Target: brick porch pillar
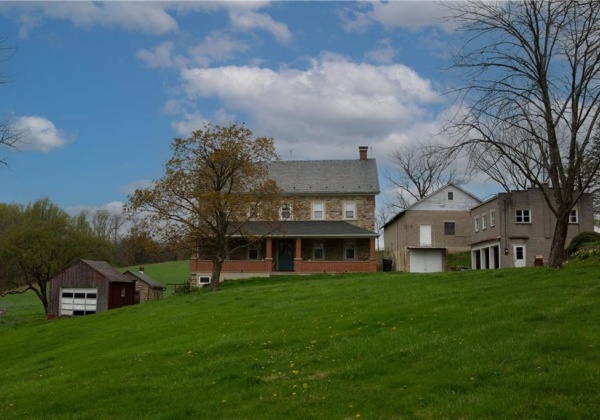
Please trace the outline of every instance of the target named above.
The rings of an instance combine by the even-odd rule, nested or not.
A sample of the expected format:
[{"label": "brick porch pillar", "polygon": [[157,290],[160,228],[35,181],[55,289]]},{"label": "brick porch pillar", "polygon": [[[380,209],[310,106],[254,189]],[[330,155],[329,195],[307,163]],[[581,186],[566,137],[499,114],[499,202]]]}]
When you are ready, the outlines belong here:
[{"label": "brick porch pillar", "polygon": [[370,241],[370,260],[376,260],[376,242],[377,238],[371,238]]},{"label": "brick porch pillar", "polygon": [[299,260],[303,259],[301,258],[302,252],[301,254],[302,249],[301,247],[302,243],[301,238],[296,238],[295,241],[295,253],[294,258],[295,260]]},{"label": "brick porch pillar", "polygon": [[272,238],[268,237],[267,237],[265,241],[266,248],[265,251],[265,258],[266,270],[269,272],[273,270],[273,242]]}]

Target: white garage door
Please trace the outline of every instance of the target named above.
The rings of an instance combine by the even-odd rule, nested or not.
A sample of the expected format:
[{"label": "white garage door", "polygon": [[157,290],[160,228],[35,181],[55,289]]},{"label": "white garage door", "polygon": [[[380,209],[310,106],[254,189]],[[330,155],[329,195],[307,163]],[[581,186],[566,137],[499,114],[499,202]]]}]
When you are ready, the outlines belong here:
[{"label": "white garage door", "polygon": [[97,288],[62,288],[60,298],[60,316],[76,316],[92,314],[96,313],[97,305]]},{"label": "white garage door", "polygon": [[418,273],[437,272],[443,271],[442,263],[443,259],[443,250],[418,250],[412,249],[410,252],[410,272]]}]

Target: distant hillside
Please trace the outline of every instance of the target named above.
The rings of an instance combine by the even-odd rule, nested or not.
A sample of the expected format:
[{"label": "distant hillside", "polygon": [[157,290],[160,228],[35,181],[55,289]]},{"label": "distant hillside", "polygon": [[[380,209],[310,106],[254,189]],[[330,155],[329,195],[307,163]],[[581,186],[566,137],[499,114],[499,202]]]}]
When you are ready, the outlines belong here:
[{"label": "distant hillside", "polygon": [[[14,305],[0,324],[0,418],[189,418],[268,419],[475,418],[596,418],[600,401],[597,387],[600,382],[600,265],[587,264],[554,271],[545,268],[443,273],[427,275],[398,274],[295,276],[239,281],[225,284],[220,292],[200,291],[81,318],[48,321],[40,317],[20,326],[12,317],[20,311]],[[147,265],[148,274],[164,282],[175,281],[173,277],[161,277]]]}]

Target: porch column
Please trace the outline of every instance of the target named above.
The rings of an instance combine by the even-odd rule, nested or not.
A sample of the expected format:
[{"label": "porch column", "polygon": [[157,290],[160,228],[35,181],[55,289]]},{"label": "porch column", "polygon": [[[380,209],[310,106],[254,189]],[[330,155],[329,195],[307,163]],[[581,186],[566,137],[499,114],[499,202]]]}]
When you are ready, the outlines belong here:
[{"label": "porch column", "polygon": [[295,260],[299,260],[303,259],[301,257],[302,253],[301,252],[302,248],[301,247],[302,243],[301,238],[296,238],[295,241],[295,247],[294,258]]},{"label": "porch column", "polygon": [[370,260],[376,260],[376,239],[378,238],[371,238],[370,241]]},{"label": "porch column", "polygon": [[268,237],[266,238],[265,239],[265,261],[266,267],[267,272],[271,272],[273,269],[273,243],[272,238]]}]

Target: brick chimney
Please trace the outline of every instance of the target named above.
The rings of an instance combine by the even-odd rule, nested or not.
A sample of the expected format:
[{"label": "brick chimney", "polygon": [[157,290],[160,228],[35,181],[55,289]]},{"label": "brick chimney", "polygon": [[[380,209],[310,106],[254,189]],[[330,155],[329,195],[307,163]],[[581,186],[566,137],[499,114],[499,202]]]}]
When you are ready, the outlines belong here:
[{"label": "brick chimney", "polygon": [[366,146],[359,146],[359,159],[361,160],[365,160],[369,159],[367,157],[368,147]]},{"label": "brick chimney", "polygon": [[140,273],[144,273],[144,267],[143,266],[139,266],[139,271]]}]

